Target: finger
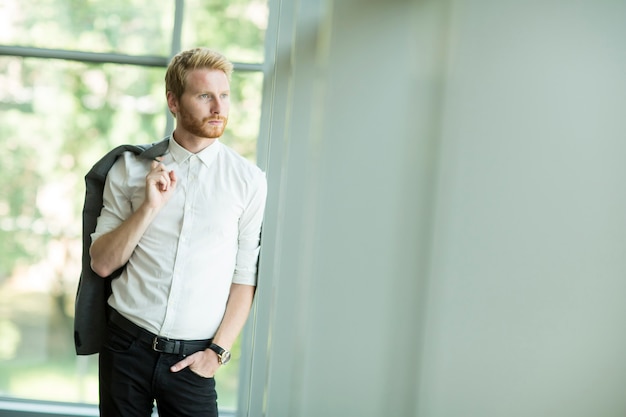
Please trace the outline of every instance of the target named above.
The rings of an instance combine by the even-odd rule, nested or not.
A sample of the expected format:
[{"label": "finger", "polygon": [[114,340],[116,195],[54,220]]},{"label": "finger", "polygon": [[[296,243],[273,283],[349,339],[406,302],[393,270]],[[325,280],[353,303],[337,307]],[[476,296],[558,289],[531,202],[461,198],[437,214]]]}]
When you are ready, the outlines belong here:
[{"label": "finger", "polygon": [[190,358],[189,356],[173,365],[170,369],[173,372],[178,372],[186,368],[192,364],[193,362]]},{"label": "finger", "polygon": [[158,158],[154,158],[151,162],[151,170],[156,171],[160,171],[169,172],[169,168],[162,162],[163,158],[164,157],[156,157]]},{"label": "finger", "polygon": [[167,191],[170,185],[170,180],[169,175],[166,174],[168,173],[162,173],[160,177],[157,181],[157,182],[160,186],[161,191]]},{"label": "finger", "polygon": [[165,190],[169,188],[170,182],[170,178],[168,173],[163,171],[155,170],[150,172],[147,178],[148,182],[155,185],[158,190]]}]

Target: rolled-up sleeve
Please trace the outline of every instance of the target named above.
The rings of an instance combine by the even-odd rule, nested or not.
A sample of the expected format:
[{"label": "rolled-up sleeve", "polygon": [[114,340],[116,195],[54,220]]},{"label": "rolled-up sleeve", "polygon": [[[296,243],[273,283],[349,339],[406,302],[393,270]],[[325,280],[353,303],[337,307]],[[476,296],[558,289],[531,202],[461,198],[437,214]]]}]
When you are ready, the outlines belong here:
[{"label": "rolled-up sleeve", "polygon": [[232,282],[236,284],[252,285],[253,286],[257,284],[257,271],[261,239],[261,232],[267,195],[267,182],[265,174],[259,171],[250,188],[248,202],[239,220],[238,248],[236,258],[236,264]]}]

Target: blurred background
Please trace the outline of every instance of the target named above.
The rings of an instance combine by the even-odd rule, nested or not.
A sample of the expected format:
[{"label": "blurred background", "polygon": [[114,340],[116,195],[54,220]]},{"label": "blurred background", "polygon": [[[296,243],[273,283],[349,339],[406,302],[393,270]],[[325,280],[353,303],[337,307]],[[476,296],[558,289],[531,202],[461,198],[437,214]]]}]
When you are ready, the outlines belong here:
[{"label": "blurred background", "polygon": [[[268,12],[265,0],[154,2],[148,1],[0,0],[0,46],[4,46],[0,61],[0,177],[6,179],[0,190],[0,396],[71,402],[97,403],[97,356],[77,357],[73,351],[73,305],[80,269],[81,245],[81,212],[84,195],[83,177],[91,166],[109,149],[121,143],[154,143],[169,133],[163,78],[169,57],[177,50],[204,45],[219,50],[239,65],[233,79],[233,112],[224,141],[251,160],[255,160],[261,107],[262,65]],[[221,380],[221,406],[235,408],[238,368],[235,360],[235,367],[226,368]],[[77,52],[71,60],[58,58],[68,55],[67,51]]]}]

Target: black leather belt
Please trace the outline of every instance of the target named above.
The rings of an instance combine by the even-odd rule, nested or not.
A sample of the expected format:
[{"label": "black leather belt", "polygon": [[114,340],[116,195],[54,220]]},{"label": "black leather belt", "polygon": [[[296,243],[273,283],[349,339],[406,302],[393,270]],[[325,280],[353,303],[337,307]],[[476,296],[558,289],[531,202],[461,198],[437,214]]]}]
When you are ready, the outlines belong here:
[{"label": "black leather belt", "polygon": [[180,340],[164,338],[156,335],[144,329],[127,319],[115,310],[111,309],[109,319],[111,323],[140,340],[146,343],[156,352],[186,356],[208,348],[213,339],[195,340]]}]

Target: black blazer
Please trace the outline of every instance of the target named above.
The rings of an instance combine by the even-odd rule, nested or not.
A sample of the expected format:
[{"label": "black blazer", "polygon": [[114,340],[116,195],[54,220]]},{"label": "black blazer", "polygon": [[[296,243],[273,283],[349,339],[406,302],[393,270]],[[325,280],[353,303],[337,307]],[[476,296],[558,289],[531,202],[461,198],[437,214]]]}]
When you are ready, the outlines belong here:
[{"label": "black blazer", "polygon": [[108,318],[108,311],[107,300],[111,293],[111,280],[119,275],[123,267],[106,278],[100,277],[91,268],[89,251],[91,244],[91,235],[95,230],[97,221],[103,206],[103,199],[102,195],[107,174],[119,156],[125,152],[132,152],[146,159],[153,159],[164,154],[168,150],[169,137],[157,143],[145,145],[120,145],[109,152],[94,165],[85,177],[86,190],[83,211],[83,247],[81,276],[79,280],[75,304],[74,333],[75,348],[78,355],[88,355],[100,352],[105,337]]}]

